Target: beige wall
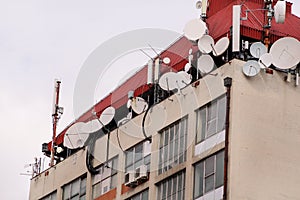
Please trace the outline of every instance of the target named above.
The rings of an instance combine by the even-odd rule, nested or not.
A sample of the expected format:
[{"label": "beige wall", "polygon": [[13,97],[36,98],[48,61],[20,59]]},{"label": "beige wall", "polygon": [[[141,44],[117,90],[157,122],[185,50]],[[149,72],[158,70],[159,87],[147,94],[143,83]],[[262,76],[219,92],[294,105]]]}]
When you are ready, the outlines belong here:
[{"label": "beige wall", "polygon": [[[262,72],[255,77],[249,78],[245,77],[242,72],[243,61],[234,60],[200,80],[200,85],[195,88],[191,85],[182,90],[182,94],[176,94],[155,106],[146,121],[146,133],[153,136],[151,160],[151,172],[149,181],[126,193],[119,199],[125,199],[149,186],[150,199],[156,199],[156,188],[154,184],[181,170],[186,168],[186,199],[191,199],[193,195],[193,169],[192,164],[223,148],[225,143],[220,143],[211,150],[194,156],[195,142],[195,110],[224,93],[223,79],[228,76],[233,77],[230,119],[230,140],[229,195],[230,199],[295,199],[300,185],[300,157],[297,150],[300,143],[300,90],[291,83],[285,82],[283,76],[276,72],[272,75]],[[157,175],[159,139],[157,132],[166,126],[183,117],[188,115],[188,126],[187,159],[186,164],[181,164],[161,175]],[[31,180],[30,200],[37,199],[58,188],[58,200],[61,196],[61,186],[73,180],[83,174],[87,173],[88,191],[91,192],[91,177],[85,168],[85,150],[81,150],[49,170],[49,175],[41,174]],[[144,139],[141,129],[142,114],[119,128],[118,133],[122,149],[126,150]],[[121,185],[124,181],[124,166],[125,157],[118,144],[116,130],[111,133],[110,158],[118,154],[120,171],[118,178],[119,184],[117,188],[117,195],[121,195]],[[95,156],[98,164],[105,161],[107,136],[96,141]]]}]

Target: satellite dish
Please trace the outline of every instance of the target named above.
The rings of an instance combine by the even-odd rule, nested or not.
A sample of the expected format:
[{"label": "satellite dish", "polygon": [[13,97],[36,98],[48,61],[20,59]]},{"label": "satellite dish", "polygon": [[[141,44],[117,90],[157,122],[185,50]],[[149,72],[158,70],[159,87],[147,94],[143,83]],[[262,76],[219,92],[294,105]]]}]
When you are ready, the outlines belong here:
[{"label": "satellite dish", "polygon": [[111,106],[109,107],[108,107],[104,110],[100,116],[100,118],[99,119],[103,126],[108,125],[113,119],[115,115],[115,108]]},{"label": "satellite dish", "polygon": [[190,40],[191,40],[195,41],[199,39],[206,33],[207,29],[205,22],[204,23],[201,19],[197,18],[190,21],[185,25],[184,29],[184,33],[185,37],[186,37]]},{"label": "satellite dish", "polygon": [[140,97],[137,97],[133,99],[131,103],[131,105],[132,109],[135,113],[140,114],[146,110],[148,109],[148,104],[144,99]]},{"label": "satellite dish", "polygon": [[187,86],[187,85],[191,83],[192,79],[191,75],[184,71],[179,71],[177,74],[176,83],[178,88],[181,89]]},{"label": "satellite dish", "polygon": [[213,48],[214,44],[214,41],[212,37],[208,35],[204,35],[204,36],[200,38],[198,42],[198,46],[199,50],[203,53],[207,53],[207,54],[211,52]]},{"label": "satellite dish", "polygon": [[197,1],[196,4],[196,9],[201,9],[202,7],[202,2],[201,1]]},{"label": "satellite dish", "polygon": [[260,66],[257,61],[251,60],[250,60],[246,62],[243,67],[243,73],[247,76],[252,77],[256,75],[260,72]]},{"label": "satellite dish", "polygon": [[167,91],[176,89],[177,88],[176,83],[176,78],[177,74],[174,72],[168,72],[164,74],[163,74],[159,80],[159,85],[163,90],[167,90]]},{"label": "satellite dish", "polygon": [[191,64],[190,63],[186,63],[185,68],[184,67],[185,72],[188,72],[190,70],[191,66]]},{"label": "satellite dish", "polygon": [[214,67],[214,62],[211,56],[209,55],[202,55],[199,59],[198,57],[197,65],[198,69],[203,73],[209,73]]},{"label": "satellite dish", "polygon": [[132,100],[130,98],[127,102],[127,108],[129,109],[131,106]]},{"label": "satellite dish", "polygon": [[270,53],[266,53],[264,54],[260,57],[258,62],[261,68],[264,69],[270,67],[272,63],[273,58],[271,54]]},{"label": "satellite dish", "polygon": [[262,56],[263,54],[267,53],[267,49],[265,45],[260,42],[257,42],[253,43],[250,47],[250,53],[253,57],[258,58]]},{"label": "satellite dish", "polygon": [[300,59],[300,43],[297,39],[290,37],[285,37],[278,40],[271,46],[270,50],[270,54],[272,54],[273,60],[273,65],[280,69],[288,69],[293,67],[299,63]]},{"label": "satellite dish", "polygon": [[215,45],[213,51],[213,55],[215,56],[219,56],[223,54],[228,48],[230,43],[229,39],[226,37],[224,37],[219,40],[218,41]]},{"label": "satellite dish", "polygon": [[282,23],[280,24],[284,23],[286,14],[286,2],[284,1],[277,1],[276,5],[274,7],[274,15],[276,23]]},{"label": "satellite dish", "polygon": [[171,61],[169,57],[165,57],[164,59],[163,57],[163,63],[167,65],[170,64]]},{"label": "satellite dish", "polygon": [[84,146],[84,144],[89,136],[90,135],[82,131],[85,126],[85,123],[81,122],[76,122],[78,123],[74,123],[71,127],[69,127],[64,136],[64,140],[63,145],[68,148],[71,149],[76,149]]},{"label": "satellite dish", "polygon": [[101,123],[100,123],[98,119],[94,119],[92,120],[91,120],[85,123],[84,127],[82,127],[82,131],[85,133],[93,133],[99,130],[103,127]]}]

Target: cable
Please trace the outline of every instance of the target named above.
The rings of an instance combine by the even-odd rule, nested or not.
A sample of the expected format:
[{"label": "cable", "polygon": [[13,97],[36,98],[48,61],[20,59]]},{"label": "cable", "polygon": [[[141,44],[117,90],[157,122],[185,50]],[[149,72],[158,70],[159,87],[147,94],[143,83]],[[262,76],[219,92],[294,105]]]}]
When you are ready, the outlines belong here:
[{"label": "cable", "polygon": [[94,156],[92,154],[94,151],[95,144],[95,140],[96,136],[94,135],[92,139],[91,138],[91,142],[88,145],[88,147],[86,151],[86,166],[88,170],[92,175],[99,174],[100,172],[99,168],[97,167],[93,167],[93,162]]},{"label": "cable", "polygon": [[150,136],[149,138],[146,134],[145,127],[145,123],[146,117],[150,109],[152,109],[153,106],[157,104],[153,104],[152,106],[147,109],[143,117],[142,124],[142,132],[146,140],[148,140],[151,144],[152,142],[152,140]]},{"label": "cable", "polygon": [[118,144],[120,148],[122,151],[123,152],[125,152],[122,147],[120,142],[118,129],[119,129],[118,127],[116,132]]}]

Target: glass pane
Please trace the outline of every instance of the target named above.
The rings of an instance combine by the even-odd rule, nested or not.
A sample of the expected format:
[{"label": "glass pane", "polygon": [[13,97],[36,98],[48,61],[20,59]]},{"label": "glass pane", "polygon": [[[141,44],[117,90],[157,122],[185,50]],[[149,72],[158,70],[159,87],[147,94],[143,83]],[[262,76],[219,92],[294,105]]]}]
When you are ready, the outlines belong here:
[{"label": "glass pane", "polygon": [[215,174],[211,175],[205,178],[205,193],[206,193],[214,189],[214,175]]},{"label": "glass pane", "polygon": [[213,173],[214,173],[215,169],[214,171],[214,166],[215,156],[211,156],[213,157],[210,157],[205,160],[205,176],[207,176]]},{"label": "glass pane", "polygon": [[169,129],[166,130],[164,135],[165,135],[164,141],[164,145],[167,145],[169,141]]},{"label": "glass pane", "polygon": [[197,134],[197,142],[199,142],[205,139],[206,131],[206,120],[207,122],[206,115],[206,107],[200,110],[200,118],[199,116],[200,120],[199,118],[198,120],[199,127],[198,130],[199,137],[199,139]]},{"label": "glass pane", "polygon": [[144,159],[144,164],[146,165],[150,165],[150,159],[151,159],[150,155],[147,155]]},{"label": "glass pane", "polygon": [[92,189],[93,195],[93,197],[94,199],[100,196],[101,194],[101,182],[96,184],[95,184]]},{"label": "glass pane", "polygon": [[217,130],[218,132],[222,130],[224,130],[225,126],[226,110],[226,98],[224,97],[218,100],[218,113]]},{"label": "glass pane", "polygon": [[208,104],[208,121],[216,118],[217,114],[216,116],[217,110],[217,101],[212,102],[209,106]]},{"label": "glass pane", "polygon": [[216,155],[216,187],[222,186],[224,181],[224,151],[221,152]]},{"label": "glass pane", "polygon": [[80,188],[80,195],[87,193],[86,192],[86,178],[82,178],[84,179],[81,179]]},{"label": "glass pane", "polygon": [[111,188],[109,189],[112,189],[116,187],[117,185],[117,174],[116,174],[112,176],[111,179]]},{"label": "glass pane", "polygon": [[127,150],[126,153],[126,166],[128,166],[132,164],[133,162],[133,149],[129,149],[131,150]]},{"label": "glass pane", "polygon": [[173,189],[172,194],[176,194],[178,190],[177,187],[177,178],[176,176],[173,180]]},{"label": "glass pane", "polygon": [[76,180],[76,181],[72,183],[71,188],[71,196],[74,196],[75,194],[79,194],[80,188],[80,179]]},{"label": "glass pane", "polygon": [[79,200],[79,195],[77,195],[73,197],[72,196],[71,200]]},{"label": "glass pane", "polygon": [[167,194],[166,187],[167,189],[167,184],[165,181],[163,184],[162,195],[162,199],[165,199],[166,197],[166,192]]},{"label": "glass pane", "polygon": [[167,195],[168,197],[171,196],[172,188],[172,179],[169,179],[167,183]]},{"label": "glass pane", "polygon": [[80,197],[80,200],[86,200],[86,196],[84,195]]},{"label": "glass pane", "polygon": [[173,153],[174,149],[173,151],[174,145],[174,141],[172,140],[169,145],[169,161],[170,165],[173,159]]},{"label": "glass pane", "polygon": [[143,155],[143,144],[142,143],[138,145],[135,147],[135,162],[136,162],[142,159]]},{"label": "glass pane", "polygon": [[143,192],[142,195],[142,196],[141,200],[148,200],[148,190],[147,190]]},{"label": "glass pane", "polygon": [[194,185],[194,197],[197,198],[198,198],[198,197],[203,195],[203,183],[204,165],[202,161],[201,163],[200,163],[195,166],[195,170]]},{"label": "glass pane", "polygon": [[63,198],[64,200],[70,198],[70,184],[68,185],[66,185],[63,190]]},{"label": "glass pane", "polygon": [[216,121],[217,123],[216,119],[213,120],[208,122],[207,125],[207,137],[208,137],[216,133]]},{"label": "glass pane", "polygon": [[170,141],[173,141],[174,139],[174,131],[175,127],[173,126],[171,127],[170,128]]}]

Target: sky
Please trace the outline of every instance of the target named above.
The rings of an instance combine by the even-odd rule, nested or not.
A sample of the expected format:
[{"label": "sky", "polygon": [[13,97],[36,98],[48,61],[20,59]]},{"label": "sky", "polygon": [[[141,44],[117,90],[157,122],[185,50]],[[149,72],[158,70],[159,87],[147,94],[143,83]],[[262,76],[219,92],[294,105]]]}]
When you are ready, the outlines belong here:
[{"label": "sky", "polygon": [[[1,199],[19,200],[28,199],[30,182],[30,176],[20,175],[31,169],[24,166],[33,162],[35,157],[43,157],[41,150],[42,143],[51,141],[52,132],[52,123],[51,114],[53,101],[54,81],[57,78],[61,79],[60,104],[65,110],[58,124],[58,133],[74,120],[73,103],[75,85],[80,70],[91,53],[101,44],[119,34],[142,28],[148,28],[172,30],[181,34],[185,23],[199,16],[200,12],[195,7],[195,1],[178,0],[152,1],[139,0],[125,1],[114,1],[92,0],[87,1],[71,0],[60,1],[56,0],[12,0],[6,1],[0,0],[0,97],[0,133],[2,137],[0,141],[1,149],[0,153],[1,161]],[[94,101],[98,101],[118,84],[131,71],[136,71],[137,67],[141,66],[147,62],[149,58],[140,52],[134,52],[114,61],[110,67],[115,70],[107,71],[104,75],[108,78],[99,81]],[[300,16],[300,1],[294,0],[293,13]],[[152,57],[154,52],[147,51]],[[169,42],[170,44],[174,39],[173,37]]]}]

